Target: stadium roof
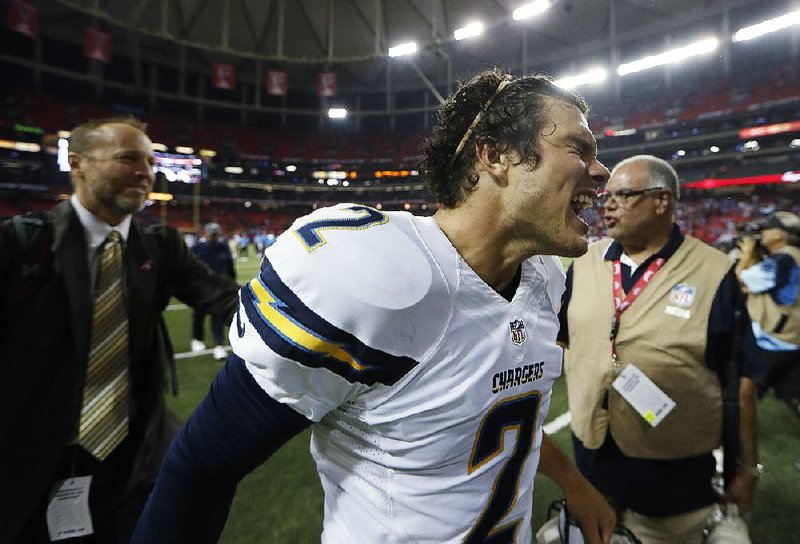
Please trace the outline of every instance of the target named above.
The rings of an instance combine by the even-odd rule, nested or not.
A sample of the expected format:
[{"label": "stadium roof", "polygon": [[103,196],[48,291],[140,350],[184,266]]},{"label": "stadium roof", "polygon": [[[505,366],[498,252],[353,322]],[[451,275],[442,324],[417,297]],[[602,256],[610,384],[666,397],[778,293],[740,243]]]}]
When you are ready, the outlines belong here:
[{"label": "stadium roof", "polygon": [[[215,61],[235,64],[240,79],[253,81],[267,69],[287,70],[293,88],[314,89],[319,71],[336,71],[340,92],[361,92],[386,88],[390,77],[393,90],[428,88],[445,92],[453,82],[495,65],[519,73],[544,70],[559,78],[601,63],[620,62],[639,54],[657,53],[666,45],[729,31],[797,8],[797,2],[770,0],[550,0],[551,7],[538,16],[517,22],[511,14],[527,0],[62,0],[30,1],[39,7],[41,32],[46,36],[81,43],[85,27],[92,25],[112,35],[115,54],[178,67],[182,64],[190,71],[208,72]],[[477,19],[485,25],[482,36],[456,42],[453,31]],[[412,57],[388,58],[388,48],[407,41],[417,41],[420,50]]]}]

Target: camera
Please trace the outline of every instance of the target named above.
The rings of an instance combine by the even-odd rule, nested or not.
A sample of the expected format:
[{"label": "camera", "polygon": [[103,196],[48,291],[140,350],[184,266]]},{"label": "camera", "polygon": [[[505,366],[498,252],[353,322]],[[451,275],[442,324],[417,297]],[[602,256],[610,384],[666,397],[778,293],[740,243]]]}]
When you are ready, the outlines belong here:
[{"label": "camera", "polygon": [[738,235],[737,240],[745,236],[760,240],[763,227],[760,223],[756,222],[750,222],[736,227],[736,231]]}]

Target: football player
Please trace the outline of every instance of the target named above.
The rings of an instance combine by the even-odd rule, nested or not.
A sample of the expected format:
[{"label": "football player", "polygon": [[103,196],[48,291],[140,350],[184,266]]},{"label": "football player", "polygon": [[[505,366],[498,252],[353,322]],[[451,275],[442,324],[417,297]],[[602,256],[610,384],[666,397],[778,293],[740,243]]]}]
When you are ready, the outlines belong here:
[{"label": "football player", "polygon": [[610,541],[615,514],[560,450],[542,434],[554,380],[561,374],[562,351],[555,342],[565,273],[556,255],[579,256],[587,250],[587,225],[578,217],[610,174],[597,159],[596,143],[586,121],[587,107],[583,99],[554,85],[548,76],[513,77],[492,69],[463,84],[440,108],[439,123],[424,146],[421,170],[441,206],[432,218],[350,204],[321,209],[299,220],[266,251],[260,274],[241,289],[239,310],[229,330],[233,354],[169,451],[156,486],[132,542],[215,542],[222,530],[238,481],[304,428],[313,426],[311,448],[325,495],[323,543],[425,542],[430,543],[530,543],[534,476],[538,466],[564,489],[568,505],[590,544]]}]

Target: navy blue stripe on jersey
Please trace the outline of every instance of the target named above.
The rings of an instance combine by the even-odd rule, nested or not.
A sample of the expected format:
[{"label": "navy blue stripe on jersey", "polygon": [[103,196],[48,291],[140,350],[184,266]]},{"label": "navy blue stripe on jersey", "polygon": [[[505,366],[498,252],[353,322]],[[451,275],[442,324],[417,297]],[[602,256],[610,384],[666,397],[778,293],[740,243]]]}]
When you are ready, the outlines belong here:
[{"label": "navy blue stripe on jersey", "polygon": [[309,309],[279,277],[269,259],[264,257],[261,274],[241,289],[241,300],[248,319],[267,346],[279,355],[312,368],[326,368],[352,383],[393,385],[419,363],[409,357],[392,355],[367,345],[351,334],[336,327]]}]

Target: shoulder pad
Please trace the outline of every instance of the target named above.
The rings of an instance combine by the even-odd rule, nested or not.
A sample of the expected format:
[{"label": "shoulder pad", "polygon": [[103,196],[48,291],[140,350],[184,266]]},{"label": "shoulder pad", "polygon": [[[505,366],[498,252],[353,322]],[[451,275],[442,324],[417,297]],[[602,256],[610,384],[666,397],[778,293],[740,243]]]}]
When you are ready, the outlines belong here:
[{"label": "shoulder pad", "polygon": [[[324,366],[350,381],[392,383],[410,370],[436,341],[446,326],[451,304],[449,291],[413,227],[411,214],[388,214],[363,206],[345,205],[321,210],[300,219],[265,252],[261,273],[242,289],[242,306],[264,342],[276,353],[307,366]],[[243,354],[248,361],[258,359],[257,353]]]}]

